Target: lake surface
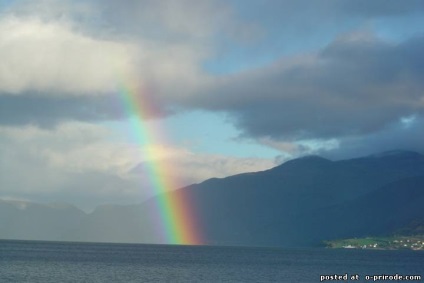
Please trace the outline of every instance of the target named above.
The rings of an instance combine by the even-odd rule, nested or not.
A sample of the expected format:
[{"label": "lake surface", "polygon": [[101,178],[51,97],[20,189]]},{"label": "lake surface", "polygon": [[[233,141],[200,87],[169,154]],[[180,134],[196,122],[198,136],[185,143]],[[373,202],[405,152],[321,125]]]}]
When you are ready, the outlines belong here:
[{"label": "lake surface", "polygon": [[[321,275],[337,275],[359,276],[359,282],[392,282],[387,280],[365,280],[366,275],[421,275],[423,279],[417,282],[424,282],[424,251],[392,251],[343,249],[339,250],[327,249],[292,249],[260,248],[181,246],[124,244],[49,242],[27,241],[10,241],[2,240],[0,244],[0,282],[168,282],[320,282]],[[340,280],[326,282],[344,282]]]}]

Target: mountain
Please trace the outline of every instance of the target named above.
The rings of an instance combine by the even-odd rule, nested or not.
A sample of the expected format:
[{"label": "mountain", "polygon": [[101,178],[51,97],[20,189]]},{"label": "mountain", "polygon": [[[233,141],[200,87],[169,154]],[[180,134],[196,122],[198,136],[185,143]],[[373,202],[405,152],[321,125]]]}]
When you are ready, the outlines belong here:
[{"label": "mountain", "polygon": [[321,241],[349,235],[364,236],[375,233],[391,233],[414,218],[424,218],[424,208],[419,205],[424,193],[424,156],[415,152],[397,151],[348,160],[334,161],[314,156],[295,159],[267,171],[243,174],[220,179],[211,179],[199,184],[181,189],[193,196],[197,207],[197,211],[207,243],[214,244],[243,245],[300,246],[318,245]]},{"label": "mountain", "polygon": [[86,214],[74,206],[68,205],[44,205],[35,203],[18,201],[8,201],[0,200],[0,239],[11,239],[50,240],[59,240],[82,221]]},{"label": "mountain", "polygon": [[156,210],[145,204],[137,205],[103,205],[96,208],[92,213],[87,215],[71,232],[63,236],[60,240],[75,241],[106,242],[144,243],[160,243],[158,236],[160,232],[151,220],[152,212]]},{"label": "mountain", "polygon": [[[224,178],[214,178],[182,188],[170,194],[189,194],[195,208],[196,216],[201,226],[197,229],[203,232],[205,244],[214,245],[235,245],[292,247],[317,246],[324,240],[358,237],[388,235],[402,231],[412,233],[421,231],[424,218],[424,156],[415,152],[397,150],[348,160],[333,161],[317,156],[309,156],[288,161],[270,170],[236,175]],[[157,198],[153,198],[141,204],[124,206],[114,205],[99,206],[91,214],[86,214],[74,207],[66,205],[45,205],[21,202],[0,201],[0,238],[80,241],[161,243],[159,236],[161,232],[154,214]]]}]

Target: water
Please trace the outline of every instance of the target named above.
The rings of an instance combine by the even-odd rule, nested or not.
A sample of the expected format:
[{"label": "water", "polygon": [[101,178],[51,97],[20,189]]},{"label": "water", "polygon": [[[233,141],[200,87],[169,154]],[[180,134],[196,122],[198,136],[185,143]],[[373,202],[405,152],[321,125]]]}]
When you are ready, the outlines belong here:
[{"label": "water", "polygon": [[[0,241],[0,282],[152,282],[320,282],[320,275],[340,274],[359,275],[360,282],[365,282],[365,275],[422,275],[424,280],[424,251],[381,251],[345,249],[341,250],[323,249],[285,249],[263,248],[215,247],[117,244],[16,241]],[[342,281],[326,281],[330,282],[344,282]]]}]

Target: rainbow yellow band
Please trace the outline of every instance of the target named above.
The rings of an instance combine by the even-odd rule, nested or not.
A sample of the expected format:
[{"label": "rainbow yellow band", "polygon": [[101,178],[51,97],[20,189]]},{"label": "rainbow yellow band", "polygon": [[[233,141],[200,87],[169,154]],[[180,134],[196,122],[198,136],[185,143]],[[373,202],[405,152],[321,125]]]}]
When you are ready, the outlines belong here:
[{"label": "rainbow yellow band", "polygon": [[177,192],[169,193],[179,187],[178,182],[171,177],[174,175],[166,165],[156,160],[154,151],[148,150],[148,146],[155,143],[155,129],[148,128],[147,124],[143,122],[143,118],[149,110],[148,99],[145,98],[140,88],[136,86],[127,84],[120,85],[119,91],[126,113],[130,118],[132,131],[136,138],[140,148],[140,152],[148,163],[146,168],[150,183],[157,197],[156,210],[152,213],[157,213],[159,217],[154,221],[157,221],[163,234],[163,241],[168,244],[202,245],[202,237],[196,222],[197,218],[189,195],[181,190]]}]

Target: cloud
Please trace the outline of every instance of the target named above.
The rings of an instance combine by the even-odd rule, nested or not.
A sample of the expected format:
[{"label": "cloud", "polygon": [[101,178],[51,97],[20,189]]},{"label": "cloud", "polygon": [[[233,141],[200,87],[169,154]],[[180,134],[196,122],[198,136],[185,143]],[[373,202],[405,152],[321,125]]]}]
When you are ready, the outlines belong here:
[{"label": "cloud", "polygon": [[143,166],[157,166],[163,171],[162,178],[176,180],[169,189],[174,189],[213,177],[222,177],[248,171],[266,170],[275,164],[272,160],[256,158],[240,158],[194,153],[187,149],[160,143],[145,145],[134,144],[116,137],[115,132],[103,126],[78,122],[68,122],[49,129],[44,129],[33,125],[21,127],[0,126],[0,154],[2,158],[0,164],[0,196],[13,199],[29,199],[41,202],[63,201],[71,203],[88,210],[102,203],[120,203],[125,204],[141,202],[157,193],[157,189],[152,186],[151,173]]},{"label": "cloud", "polygon": [[0,93],[18,94],[30,91],[35,91],[39,93],[56,95],[60,94],[89,95],[113,91],[118,83],[119,75],[133,72],[132,62],[136,56],[135,47],[130,44],[99,39],[95,39],[73,30],[71,26],[60,22],[47,22],[37,18],[19,18],[10,16],[0,20]]},{"label": "cloud", "polygon": [[266,67],[229,76],[215,80],[202,94],[187,102],[192,103],[192,107],[200,107],[213,111],[224,111],[229,112],[234,122],[248,137],[268,137],[288,141],[311,139],[327,139],[369,134],[380,131],[404,117],[413,114],[420,116],[424,114],[423,92],[424,88],[423,79],[424,63],[420,54],[424,44],[424,37],[418,37],[399,44],[393,44],[382,40],[367,32],[354,32],[341,36],[319,52],[296,58],[284,58]]},{"label": "cloud", "polygon": [[180,96],[186,96],[191,85],[195,86],[198,77],[196,64],[189,47],[182,45],[159,46],[155,44],[135,47],[131,44],[92,38],[74,32],[71,28],[55,22],[44,23],[40,20],[10,18],[0,22],[0,124],[12,125],[27,124],[36,124],[46,126],[53,126],[60,122],[72,120],[93,121],[120,119],[125,116],[121,95],[122,87],[132,87],[139,100],[149,104],[152,110],[148,117],[166,115],[168,106]]},{"label": "cloud", "polygon": [[[377,0],[372,2],[365,0],[352,1],[346,0],[331,0],[323,2],[311,2],[307,0],[284,0],[280,1],[270,0],[266,0],[259,2],[245,3],[244,11],[256,14],[256,19],[260,19],[266,21],[277,21],[279,22],[288,20],[295,27],[302,29],[306,27],[311,27],[318,22],[328,28],[327,23],[342,19],[346,21],[355,20],[366,20],[387,17],[398,17],[422,12],[424,9],[420,0],[414,0],[402,3],[395,0]],[[316,29],[321,27],[314,27]]]},{"label": "cloud", "polygon": [[[139,1],[135,0],[125,0],[120,2],[112,1],[99,1],[97,4],[102,7],[102,12],[103,18],[116,28],[125,30],[127,32],[142,32],[144,36],[152,37],[152,32],[156,32],[159,39],[168,41],[177,39],[179,38],[163,38],[162,35],[172,34],[185,37],[183,39],[192,38],[205,38],[216,32],[220,28],[224,28],[225,22],[230,20],[231,12],[223,1],[201,1],[183,0],[179,1],[167,0],[162,1],[146,0]],[[150,31],[147,31],[142,27],[149,26]]]},{"label": "cloud", "polygon": [[58,97],[46,96],[35,93],[24,93],[19,95],[4,94],[0,96],[0,124],[5,125],[14,125],[16,126],[29,124],[38,125],[47,128],[51,128],[61,123],[71,121],[76,121],[96,122],[105,120],[122,119],[125,115],[122,103],[116,95],[88,96],[83,97],[67,96],[58,95]]},{"label": "cloud", "polygon": [[348,137],[340,139],[338,147],[328,151],[322,150],[316,151],[319,153],[333,159],[339,159],[364,156],[374,154],[380,152],[399,149],[400,150],[405,149],[422,153],[424,153],[424,150],[422,142],[424,138],[424,120],[422,116],[417,118],[419,116],[412,116],[408,117],[403,117],[396,122],[381,130],[364,135],[352,137]]},{"label": "cloud", "polygon": [[278,164],[298,156],[313,155],[319,153],[326,154],[330,152],[339,150],[340,146],[340,142],[336,139],[327,139],[329,140],[322,139],[300,140],[292,141],[290,142],[274,139],[270,137],[263,137],[256,139],[258,143],[272,148],[277,150],[281,152],[282,154],[276,157]]},{"label": "cloud", "polygon": [[[2,110],[0,117],[0,124],[16,125],[28,123],[53,126],[60,122],[69,120],[94,121],[123,118],[122,112],[115,106],[121,103],[119,96],[123,86],[132,90],[141,101],[154,105],[155,111],[154,116],[164,116],[175,106],[175,102],[193,94],[205,78],[200,63],[209,53],[209,35],[216,32],[215,24],[220,21],[215,17],[220,12],[213,2],[203,1],[201,5],[193,3],[193,9],[185,9],[191,2],[176,4],[172,1],[128,1],[127,5],[116,5],[115,1],[98,3],[94,1],[86,3],[79,2],[75,5],[69,1],[50,1],[21,1],[11,7],[0,21],[0,103]],[[146,34],[130,29],[135,27],[151,31],[155,26],[159,27],[158,34]],[[209,7],[215,9],[215,16],[207,12]],[[160,13],[160,19],[153,18],[151,14]]]},{"label": "cloud", "polygon": [[[170,178],[178,180],[182,186],[184,186],[195,183],[199,183],[210,178],[221,178],[237,174],[267,170],[277,165],[274,160],[262,158],[245,158],[228,156],[216,154],[193,153],[186,149],[179,149],[175,154],[153,161],[163,168],[173,168],[167,172]],[[143,162],[134,167],[129,173],[140,176],[147,174],[148,171],[146,167],[151,165]]]},{"label": "cloud", "polygon": [[[125,113],[119,108],[117,84],[133,84],[141,90],[138,96],[154,104],[157,109],[157,116],[162,116],[182,108],[226,112],[244,135],[283,152],[310,152],[336,140],[342,145],[349,139],[360,139],[383,131],[395,125],[403,117],[415,115],[420,119],[423,114],[423,62],[420,55],[424,44],[424,38],[419,35],[403,42],[390,42],[376,36],[377,23],[382,19],[391,27],[423,12],[420,0],[401,3],[397,1],[331,1],[311,3],[304,1],[270,1],[245,3],[241,6],[238,1],[155,1],[151,0],[99,1],[67,1],[44,0],[40,1],[16,1],[4,14],[0,22],[0,125],[36,124],[53,128],[61,123],[74,120],[93,122],[123,118]],[[320,49],[291,57],[282,57],[264,66],[227,75],[215,76],[204,71],[204,63],[233,48],[246,51],[248,47],[266,45],[265,51],[291,45],[291,39],[296,37],[295,49],[307,41],[310,35],[320,40],[312,47],[326,45]],[[341,32],[345,32],[329,42],[329,38]],[[342,19],[346,24],[334,25]]]},{"label": "cloud", "polygon": [[[412,38],[395,42],[379,37],[379,26],[385,26],[390,33],[397,28],[405,38],[419,30],[421,25],[408,25],[408,20],[422,16],[423,8],[422,1],[362,0],[299,1],[141,0],[91,0],[36,0],[10,1],[0,20],[0,176],[0,196],[15,199],[30,199],[36,201],[67,201],[87,209],[102,203],[131,203],[141,201],[154,194],[146,167],[153,162],[165,170],[166,177],[178,179],[181,186],[211,178],[267,169],[291,157],[317,153],[336,159],[362,155],[395,148],[423,151],[424,115],[424,63],[423,59],[424,37],[418,33]],[[180,109],[224,112],[242,133],[242,137],[278,150],[282,153],[273,160],[262,158],[240,158],[216,154],[194,153],[188,149],[160,143],[150,145],[141,150],[139,144],[133,144],[109,129],[94,123],[126,118],[119,87],[131,87],[137,99],[155,109],[154,116],[163,116]],[[213,75],[204,66],[214,60],[223,62],[221,69],[240,70],[231,74]],[[237,64],[250,67],[237,68]]]},{"label": "cloud", "polygon": [[0,127],[0,154],[2,158],[0,165],[0,195],[9,197],[42,201],[68,201],[84,207],[91,206],[104,202],[122,202],[132,198],[141,200],[150,195],[141,190],[136,181],[125,177],[125,172],[141,160],[135,159],[134,150],[124,144],[108,142],[111,134],[108,130],[100,126],[76,122],[63,124],[53,130],[41,129],[35,126],[15,127]]},{"label": "cloud", "polygon": [[[343,1],[333,1],[337,7],[342,11],[349,14],[359,15],[365,17],[388,16],[396,16],[408,14],[412,14],[418,12],[422,12],[424,8],[421,0],[413,0],[403,4],[398,1],[394,0],[384,1],[386,0],[379,0],[370,2],[365,0],[353,1],[345,0]],[[335,3],[340,2],[342,3]]]}]

